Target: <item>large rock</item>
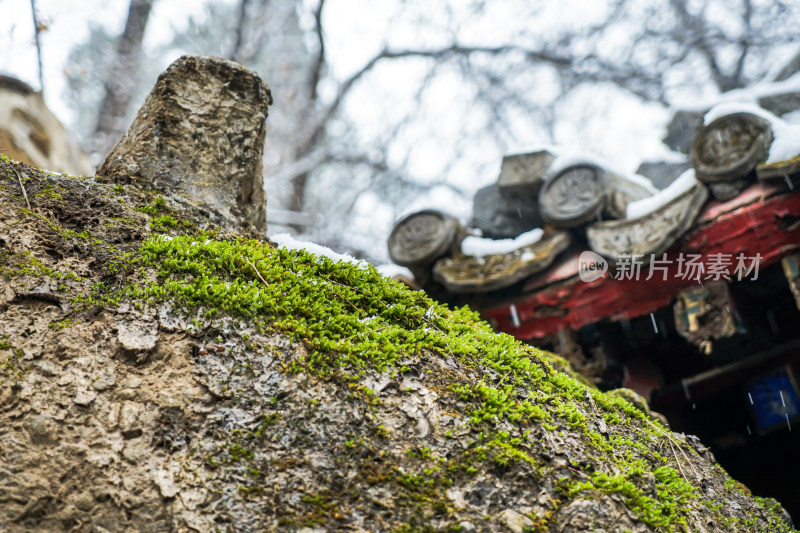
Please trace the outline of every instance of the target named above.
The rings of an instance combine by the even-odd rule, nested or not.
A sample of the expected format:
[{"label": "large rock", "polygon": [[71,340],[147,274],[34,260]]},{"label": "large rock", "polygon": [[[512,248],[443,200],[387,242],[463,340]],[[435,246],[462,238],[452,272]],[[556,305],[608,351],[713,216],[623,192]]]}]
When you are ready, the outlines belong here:
[{"label": "large rock", "polygon": [[581,384],[565,369],[558,371],[550,354],[495,333],[466,308],[450,309],[381,276],[372,268],[281,249],[234,233],[204,231],[205,215],[196,207],[154,209],[136,181],[122,189],[92,180],[55,176],[0,158],[0,395],[0,532],[312,531],[551,531],[555,532],[614,531],[650,532],[789,531],[776,506],[754,498],[732,481],[696,440],[669,431],[627,402]]},{"label": "large rock", "polygon": [[265,123],[271,98],[270,90],[256,74],[233,62],[211,56],[183,56],[174,62],[159,78],[127,133],[118,141],[105,161],[97,170],[98,176],[124,183],[131,181],[145,187],[176,192],[191,203],[214,211],[229,221],[251,225],[261,232],[266,230],[266,204],[262,175],[262,158],[266,128]]}]

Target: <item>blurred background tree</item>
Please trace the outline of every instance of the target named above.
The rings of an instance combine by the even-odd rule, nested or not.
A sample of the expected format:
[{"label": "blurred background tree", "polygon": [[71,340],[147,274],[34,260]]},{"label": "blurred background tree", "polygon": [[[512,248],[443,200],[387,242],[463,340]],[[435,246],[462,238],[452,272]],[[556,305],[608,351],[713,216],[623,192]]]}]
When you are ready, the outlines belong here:
[{"label": "blurred background tree", "polygon": [[289,228],[306,238],[379,261],[386,260],[384,241],[394,219],[401,213],[432,203],[466,215],[474,190],[496,179],[502,155],[528,146],[555,143],[600,153],[631,169],[642,159],[660,156],[657,141],[646,146],[631,140],[662,130],[671,107],[697,105],[723,92],[792,76],[798,67],[797,29],[800,25],[800,3],[775,0],[546,1],[542,0],[386,0],[378,3],[349,0],[209,0],[203,16],[193,16],[184,30],[176,30],[166,46],[142,54],[142,39],[154,0],[132,0],[122,35],[111,35],[104,26],[93,26],[87,40],[72,49],[65,69],[69,79],[66,97],[79,112],[74,126],[100,161],[126,127],[160,71],[182,53],[224,55],[258,72],[270,86],[275,100],[269,114],[265,166],[270,233]]}]

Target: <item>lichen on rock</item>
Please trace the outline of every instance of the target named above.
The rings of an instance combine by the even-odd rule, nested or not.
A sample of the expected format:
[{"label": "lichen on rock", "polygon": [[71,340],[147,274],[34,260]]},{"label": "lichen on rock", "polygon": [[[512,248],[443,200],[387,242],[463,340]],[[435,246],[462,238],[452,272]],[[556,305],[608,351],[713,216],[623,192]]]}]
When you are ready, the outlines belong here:
[{"label": "lichen on rock", "polygon": [[[730,479],[696,440],[671,432],[623,399],[607,395],[572,378],[549,354],[493,331],[470,310],[449,308],[380,275],[373,268],[337,263],[212,226],[199,210],[142,189],[135,181],[121,188],[88,179],[54,176],[5,159],[0,162],[0,489],[0,529],[10,531],[298,531],[319,530],[406,531],[792,531],[777,507],[752,496]],[[141,347],[130,338],[141,330]],[[28,209],[20,187],[32,201]]]}]

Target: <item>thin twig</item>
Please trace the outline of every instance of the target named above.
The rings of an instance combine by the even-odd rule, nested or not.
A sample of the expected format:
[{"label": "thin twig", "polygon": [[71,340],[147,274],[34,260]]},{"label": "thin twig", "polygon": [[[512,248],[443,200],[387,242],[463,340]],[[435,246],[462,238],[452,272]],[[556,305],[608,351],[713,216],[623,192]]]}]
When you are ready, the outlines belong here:
[{"label": "thin twig", "polygon": [[40,24],[37,16],[36,9],[35,0],[30,0],[31,9],[34,28],[35,42],[37,53],[40,90],[41,95],[44,96],[44,87],[42,61],[42,53],[40,39]]},{"label": "thin twig", "polygon": [[18,179],[23,195],[27,205],[29,211],[33,211],[30,203],[20,175],[16,168],[12,167]]},{"label": "thin twig", "polygon": [[571,466],[567,467],[572,471],[590,481],[591,481],[591,479],[588,475],[583,472],[582,472]]},{"label": "thin twig", "polygon": [[677,465],[680,472],[682,476],[687,483],[689,483],[689,481],[683,470],[681,466],[681,463],[677,455],[670,439],[668,439],[668,444],[669,444]]},{"label": "thin twig", "polygon": [[[698,481],[702,479],[700,475],[694,467],[690,459],[679,443],[672,438],[668,431],[658,427],[655,423],[648,419],[646,420],[649,424],[655,428],[660,430],[667,439],[674,454],[678,465],[680,470],[680,463],[676,454],[673,447],[673,442],[685,459],[690,468]],[[682,469],[681,472],[683,474]]]},{"label": "thin twig", "polygon": [[499,381],[497,385],[499,387],[503,382],[510,374],[512,371],[513,373],[513,368],[507,372]]},{"label": "thin twig", "polygon": [[246,262],[251,266],[257,275],[260,280],[267,286],[269,286],[269,284],[262,276],[255,266],[247,257],[243,257]]}]

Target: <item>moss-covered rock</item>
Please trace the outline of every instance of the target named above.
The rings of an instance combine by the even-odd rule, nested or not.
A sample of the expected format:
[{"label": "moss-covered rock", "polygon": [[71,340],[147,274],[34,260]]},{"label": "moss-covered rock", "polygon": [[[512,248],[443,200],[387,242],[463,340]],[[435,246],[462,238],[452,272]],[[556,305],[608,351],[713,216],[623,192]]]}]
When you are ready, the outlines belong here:
[{"label": "moss-covered rock", "polygon": [[573,379],[551,355],[494,332],[469,309],[450,309],[379,275],[371,266],[338,263],[209,226],[200,213],[132,186],[114,187],[85,179],[51,175],[4,159],[0,164],[0,350],[0,529],[15,531],[275,531],[354,530],[383,531],[791,531],[778,507],[749,495],[731,480],[696,439],[672,433],[622,398],[606,395]]}]

